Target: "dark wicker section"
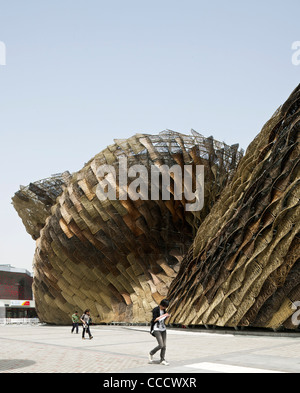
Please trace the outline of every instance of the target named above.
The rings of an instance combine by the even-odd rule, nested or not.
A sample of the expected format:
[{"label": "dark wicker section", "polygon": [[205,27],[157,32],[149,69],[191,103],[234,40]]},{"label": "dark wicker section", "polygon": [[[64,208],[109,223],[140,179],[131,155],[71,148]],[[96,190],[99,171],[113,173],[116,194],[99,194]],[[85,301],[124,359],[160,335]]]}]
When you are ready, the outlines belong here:
[{"label": "dark wicker section", "polygon": [[[183,257],[191,245],[197,230],[233,174],[243,153],[238,150],[238,145],[231,146],[215,141],[212,137],[206,138],[194,131],[189,136],[171,131],[166,131],[157,135],[149,135],[139,134],[125,140],[118,140],[88,162],[81,171],[64,180],[63,191],[58,197],[38,237],[34,261],[34,280],[33,287],[37,310],[40,320],[48,323],[63,324],[70,322],[70,315],[76,310],[90,309],[95,323],[115,321],[144,322],[149,321],[151,310],[167,293],[170,285],[178,271]],[[119,157],[127,157],[129,166],[136,164],[148,167],[166,165],[204,165],[205,169],[205,200],[204,209],[199,212],[186,212],[186,199],[178,200],[136,200],[113,200],[100,201],[96,192],[99,181],[96,170],[105,163],[114,166],[118,175]],[[174,183],[171,177],[171,193],[174,189]]]},{"label": "dark wicker section", "polygon": [[65,173],[53,175],[52,177],[32,183],[27,186],[21,186],[19,191],[17,191],[12,199],[12,203],[23,223],[28,233],[32,236],[33,240],[39,239],[40,231],[44,226],[47,218],[51,213],[51,207],[56,203],[56,199],[62,192],[62,187],[70,174],[66,171]]},{"label": "dark wicker section", "polygon": [[231,327],[245,326],[278,329],[282,328],[295,329],[295,308],[293,303],[300,301],[300,233],[300,168],[299,163],[300,153],[299,142],[300,120],[300,84],[284,104],[275,113],[249,147],[237,170],[232,182],[225,188],[220,198],[200,227],[192,246],[181,265],[180,271],[170,287],[168,296],[171,300],[170,311],[172,315],[170,322],[185,324],[226,326]]}]

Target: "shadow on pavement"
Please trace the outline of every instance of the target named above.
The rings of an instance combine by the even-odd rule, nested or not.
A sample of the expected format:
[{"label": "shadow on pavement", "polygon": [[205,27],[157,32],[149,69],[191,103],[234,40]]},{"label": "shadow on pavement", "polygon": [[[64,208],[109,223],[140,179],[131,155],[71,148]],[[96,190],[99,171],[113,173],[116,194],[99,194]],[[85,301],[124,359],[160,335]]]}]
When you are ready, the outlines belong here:
[{"label": "shadow on pavement", "polygon": [[3,371],[7,371],[16,369],[30,366],[36,363],[36,362],[31,360],[25,359],[1,359],[0,362],[0,372]]}]

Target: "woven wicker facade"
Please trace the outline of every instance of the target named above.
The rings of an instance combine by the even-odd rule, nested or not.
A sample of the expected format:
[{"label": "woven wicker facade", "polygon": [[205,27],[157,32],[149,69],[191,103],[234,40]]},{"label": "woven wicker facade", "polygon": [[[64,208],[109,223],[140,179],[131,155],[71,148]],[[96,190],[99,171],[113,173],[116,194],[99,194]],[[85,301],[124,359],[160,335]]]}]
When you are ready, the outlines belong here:
[{"label": "woven wicker facade", "polygon": [[170,322],[182,324],[228,326],[232,327],[243,326],[260,327],[276,329],[283,327],[290,329],[297,328],[292,319],[296,309],[292,304],[300,301],[300,165],[299,133],[300,129],[300,84],[285,103],[275,113],[249,147],[232,181],[224,190],[221,197],[199,228],[193,244],[181,265],[180,271],[171,286],[168,295],[171,300],[170,311],[172,315]]},{"label": "woven wicker facade", "polygon": [[[126,140],[119,140],[94,157],[77,173],[60,175],[21,189],[14,196],[13,203],[22,219],[27,230],[37,242],[34,260],[34,279],[33,288],[39,320],[49,323],[60,324],[70,323],[70,316],[74,311],[90,308],[94,323],[117,321],[142,322],[149,321],[152,308],[167,295],[169,287],[178,273],[182,259],[189,249],[199,226],[218,199],[222,191],[234,174],[242,155],[237,145],[230,146],[202,136],[194,131],[189,137],[169,130],[158,135],[136,135]],[[203,165],[205,169],[205,193],[204,208],[198,212],[188,212],[185,208],[187,201],[183,199],[160,200],[111,200],[101,201],[97,196],[98,168],[106,164],[115,167],[117,174],[120,157],[127,157],[129,167],[137,164],[145,167],[167,165]],[[171,178],[170,190],[174,193],[174,183]]]},{"label": "woven wicker facade", "polygon": [[12,202],[20,217],[28,233],[32,236],[33,240],[39,239],[40,231],[44,226],[47,218],[51,213],[51,207],[56,203],[56,199],[62,192],[62,187],[64,184],[64,176],[68,176],[68,173],[51,176],[53,177],[33,183],[30,183],[27,187],[21,186],[19,191],[17,191],[12,199]]}]

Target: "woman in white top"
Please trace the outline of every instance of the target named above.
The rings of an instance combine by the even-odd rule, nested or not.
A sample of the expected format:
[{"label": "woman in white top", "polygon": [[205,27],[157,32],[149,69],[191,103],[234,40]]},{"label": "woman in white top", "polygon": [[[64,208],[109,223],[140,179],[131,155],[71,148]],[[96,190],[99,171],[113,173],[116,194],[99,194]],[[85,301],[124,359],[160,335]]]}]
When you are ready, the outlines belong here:
[{"label": "woman in white top", "polygon": [[92,339],[93,337],[91,334],[90,330],[90,326],[89,328],[91,322],[90,311],[88,308],[87,310],[85,310],[83,315],[82,315],[80,319],[83,325],[82,339],[86,338],[85,337],[85,332],[87,332],[89,336],[89,339]]},{"label": "woman in white top", "polygon": [[160,364],[165,365],[170,365],[165,359],[166,347],[166,339],[167,337],[166,332],[165,319],[170,316],[166,310],[169,304],[169,300],[165,299],[161,301],[160,305],[156,307],[152,310],[153,318],[151,324],[151,329],[150,333],[156,337],[158,344],[149,354],[149,362],[152,363],[153,361],[153,356],[156,352],[160,350]]}]

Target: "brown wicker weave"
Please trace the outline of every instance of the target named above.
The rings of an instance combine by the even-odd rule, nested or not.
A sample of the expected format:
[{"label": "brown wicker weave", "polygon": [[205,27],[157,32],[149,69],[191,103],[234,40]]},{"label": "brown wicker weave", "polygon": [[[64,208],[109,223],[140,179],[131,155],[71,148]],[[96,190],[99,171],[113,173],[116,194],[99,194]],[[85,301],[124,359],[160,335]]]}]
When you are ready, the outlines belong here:
[{"label": "brown wicker weave", "polygon": [[249,147],[237,170],[233,179],[224,190],[219,200],[199,228],[193,244],[169,290],[168,296],[171,300],[171,322],[187,324],[203,324],[234,327],[239,326],[266,327],[276,329],[283,326],[290,329],[297,328],[290,320],[295,311],[292,307],[292,303],[300,300],[300,234],[300,149],[299,145],[300,117],[300,84],[284,104],[275,113]]},{"label": "brown wicker weave", "polygon": [[[78,172],[68,176],[62,176],[58,183],[51,179],[47,181],[53,185],[56,201],[51,197],[47,203],[39,201],[39,194],[29,194],[29,188],[23,188],[21,192],[27,199],[22,201],[19,190],[13,199],[14,206],[22,218],[27,230],[38,241],[34,258],[34,280],[33,287],[38,315],[41,321],[56,324],[69,323],[71,314],[77,309],[82,310],[90,308],[94,323],[117,321],[142,322],[150,321],[152,308],[163,298],[167,296],[168,290],[178,271],[182,260],[192,243],[195,234],[199,226],[217,200],[228,181],[233,175],[242,154],[238,149],[238,145],[228,146],[211,138],[205,138],[194,131],[189,137],[169,130],[158,135],[148,135],[138,134],[126,140],[118,140],[92,159]],[[97,171],[100,166],[106,164],[115,166],[118,177],[119,157],[127,157],[128,165],[141,164],[148,168],[153,165],[205,165],[205,199],[204,208],[199,212],[186,212],[185,207],[185,200],[140,200],[99,200],[97,193],[98,180]],[[174,183],[171,178],[171,190],[174,190]],[[35,218],[42,212],[41,218]],[[47,197],[47,188],[44,193]]]}]

